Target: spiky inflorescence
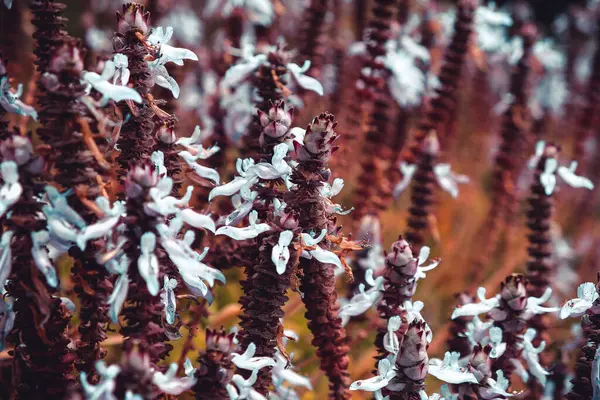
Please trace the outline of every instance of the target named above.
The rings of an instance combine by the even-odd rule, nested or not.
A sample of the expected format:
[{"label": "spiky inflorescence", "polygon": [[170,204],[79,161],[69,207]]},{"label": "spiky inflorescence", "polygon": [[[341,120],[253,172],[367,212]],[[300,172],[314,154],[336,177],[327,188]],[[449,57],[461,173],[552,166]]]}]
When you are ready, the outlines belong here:
[{"label": "spiky inflorescence", "polygon": [[371,18],[365,31],[363,40],[366,46],[366,54],[362,56],[360,68],[360,76],[355,85],[355,92],[348,105],[347,120],[344,125],[347,131],[344,141],[350,141],[356,140],[361,136],[365,120],[371,122],[370,111],[375,94],[385,85],[385,67],[381,59],[387,52],[385,45],[392,37],[391,25],[396,11],[396,0],[376,0],[373,5]]},{"label": "spiky inflorescence", "polygon": [[[130,71],[130,77],[129,81],[142,97],[142,104],[132,104],[132,102],[120,102],[119,108],[124,120],[121,130],[119,141],[119,148],[121,152],[116,159],[121,168],[120,175],[123,179],[127,174],[131,163],[145,160],[149,158],[155,143],[153,133],[155,129],[155,124],[154,120],[156,113],[151,103],[152,99],[150,94],[154,84],[150,69],[145,59],[150,53],[145,43],[146,36],[150,34],[149,21],[150,15],[145,10],[143,5],[133,3],[123,4],[122,12],[117,12],[117,31],[113,39],[113,48],[116,53],[124,54],[128,59],[128,67]],[[129,108],[133,106],[133,111]]]},{"label": "spiky inflorescence", "polygon": [[[545,171],[547,158],[556,158],[558,151],[557,146],[547,145],[536,166],[528,200],[527,220],[526,224],[530,231],[528,238],[528,246],[527,250],[529,258],[527,265],[527,276],[529,283],[528,292],[535,297],[541,297],[550,286],[550,282],[555,273],[555,263],[553,259],[551,225],[553,220],[554,204],[553,194],[547,195],[539,177]],[[550,323],[548,315],[535,315],[529,322],[529,326],[536,329],[538,335],[532,344],[538,346],[543,339],[548,343],[550,339],[547,331]],[[529,390],[529,399],[539,398],[543,393],[543,388],[534,380],[528,381]]]},{"label": "spiky inflorescence", "polygon": [[[321,263],[315,259],[300,259],[300,266],[302,273],[300,289],[304,293],[303,300],[307,308],[306,315],[308,325],[313,335],[312,343],[316,347],[322,369],[329,379],[329,399],[350,399],[349,389],[348,356],[349,346],[339,313],[340,306],[335,285],[335,275],[333,265]],[[325,228],[328,234],[335,235],[337,228],[330,207],[330,201],[322,196],[320,191],[324,182],[329,180],[330,172],[326,165],[334,149],[333,144],[338,137],[335,131],[336,123],[332,114],[324,112],[314,119],[307,129],[303,147],[298,146],[296,151],[298,164],[292,173],[291,180],[296,186],[285,200],[303,232],[320,232]],[[327,236],[318,246],[331,248],[331,244]]]},{"label": "spiky inflorescence", "polygon": [[311,0],[309,5],[305,9],[301,28],[299,53],[304,59],[312,61],[310,71],[312,76],[320,76],[320,70],[323,64],[323,59],[326,51],[325,42],[325,27],[326,29],[325,19],[330,1],[326,0]]},{"label": "spiky inflorescence", "polygon": [[390,253],[386,255],[386,267],[384,273],[385,283],[381,301],[377,306],[379,317],[385,324],[385,326],[379,326],[375,344],[378,351],[378,359],[384,358],[390,353],[383,347],[383,338],[387,331],[387,321],[394,316],[401,316],[405,313],[402,308],[405,301],[411,300],[416,290],[416,283],[415,276],[418,266],[417,261],[414,257],[409,243],[400,236],[397,241],[392,244]]},{"label": "spiky inflorescence", "polygon": [[[285,292],[289,289],[292,272],[296,267],[289,264],[283,274],[278,274],[272,259],[272,248],[278,244],[279,230],[288,229],[283,222],[273,214],[273,209],[268,206],[272,199],[282,197],[275,186],[257,187],[260,199],[264,199],[267,207],[258,208],[259,216],[278,228],[259,235],[253,242],[255,250],[251,250],[252,258],[246,256],[246,279],[241,283],[244,292],[239,301],[243,309],[243,314],[240,318],[242,348],[247,348],[250,343],[254,343],[256,347],[256,354],[260,356],[274,357],[275,352],[276,340],[279,327],[279,321],[284,315],[282,308],[288,298]],[[259,152],[263,161],[267,159],[267,153],[272,151],[276,145],[282,143],[289,137],[288,133],[291,123],[291,110],[286,110],[283,101],[279,101],[270,104],[265,113],[259,106],[256,123],[260,124],[260,133],[257,137],[257,144],[261,145]],[[259,373],[255,388],[260,394],[266,394],[271,383],[271,374],[269,369],[262,369]],[[292,249],[290,260],[297,260],[296,250]],[[249,371],[239,371],[243,375],[249,375]],[[272,52],[270,56],[276,56]]]},{"label": "spiky inflorescence", "polygon": [[233,333],[229,334],[222,328],[219,330],[206,329],[206,346],[204,351],[198,358],[199,367],[197,368],[194,376],[197,380],[194,390],[196,394],[196,399],[217,400],[224,400],[229,399],[225,386],[229,380],[232,369],[231,353],[235,350],[234,337]]},{"label": "spiky inflorescence", "polygon": [[[586,145],[591,134],[597,130],[598,124],[598,118],[600,99],[600,48],[596,47],[591,67],[592,73],[588,83],[583,107],[580,111],[579,117],[577,120],[574,135],[574,139],[573,158],[579,160],[586,160],[589,154],[586,154]],[[600,39],[600,29],[596,26],[596,36]]]},{"label": "spiky inflorescence", "polygon": [[[385,194],[390,192],[388,177],[386,176],[387,168],[386,162],[389,158],[385,144],[387,134],[391,124],[391,120],[389,114],[392,108],[389,96],[379,92],[373,104],[373,108],[370,116],[369,127],[365,135],[363,158],[361,164],[361,173],[358,179],[356,193],[355,211],[353,215],[358,222],[365,214],[372,214],[376,215],[386,207]],[[373,157],[374,154],[380,154],[381,157]]]},{"label": "spiky inflorescence", "polygon": [[[172,348],[170,344],[166,343],[167,337],[166,323],[164,319],[164,305],[159,295],[153,296],[149,291],[146,282],[139,272],[138,268],[129,268],[129,277],[128,302],[123,308],[122,314],[126,322],[121,329],[122,336],[127,337],[126,342],[138,342],[143,345],[153,364],[166,357]],[[127,241],[123,247],[124,253],[128,258],[133,266],[137,266],[137,262],[141,255],[140,242],[142,235],[147,232],[157,233],[156,225],[161,222],[158,218],[151,218],[146,213],[145,203],[152,201],[149,191],[157,186],[158,176],[153,166],[146,162],[137,164],[132,167],[125,182],[126,204],[126,215],[125,224],[127,228],[124,234]],[[170,271],[171,264],[162,249],[157,248],[158,262],[158,282],[162,282],[165,274],[174,277],[179,275]]]},{"label": "spiky inflorescence", "polygon": [[[263,136],[263,126],[260,119],[261,113],[268,113],[274,104],[280,102],[283,98],[283,91],[286,83],[285,76],[288,71],[286,66],[290,58],[290,54],[279,47],[275,50],[268,53],[266,62],[260,66],[254,75],[253,79],[253,83],[259,99],[255,107],[261,112],[254,115],[248,129],[248,133],[242,138],[241,154],[242,158],[267,159],[271,157],[273,148],[282,141],[280,137]],[[261,137],[263,138],[265,142],[261,143]]]},{"label": "spiky inflorescence", "polygon": [[[596,379],[593,375],[593,365],[594,361],[597,356],[597,352],[600,345],[600,314],[594,311],[599,309],[600,300],[596,299],[593,306],[583,315],[581,323],[586,339],[586,344],[582,347],[575,365],[575,376],[571,381],[572,385],[572,389],[566,396],[566,400],[585,400],[592,399],[594,394],[591,379]],[[595,290],[598,292],[598,283]],[[600,275],[598,280],[600,283]]]},{"label": "spiky inflorescence", "polygon": [[[36,28],[36,32],[32,35],[36,41],[34,52],[36,59],[35,63],[41,78],[43,74],[48,71],[49,65],[54,53],[62,44],[63,39],[67,35],[65,28],[67,20],[61,15],[67,5],[51,0],[36,0],[31,3],[31,9],[33,16],[32,22]],[[41,119],[42,123],[45,120]]]},{"label": "spiky inflorescence", "polygon": [[425,241],[426,234],[430,227],[431,210],[434,204],[436,179],[433,169],[439,154],[439,142],[435,133],[431,132],[429,136],[422,141],[421,145],[423,149],[418,153],[420,154],[416,171],[413,178],[411,197],[411,204],[409,208],[409,212],[406,235],[406,239],[417,254]]},{"label": "spiky inflorescence", "polygon": [[483,270],[495,248],[501,229],[502,219],[515,208],[513,204],[515,200],[514,189],[518,175],[523,165],[523,156],[527,141],[529,113],[528,104],[529,96],[528,83],[531,70],[533,44],[535,40],[536,32],[532,25],[526,25],[520,33],[523,40],[523,54],[512,73],[510,84],[510,93],[513,100],[506,110],[503,115],[499,149],[495,159],[491,185],[491,198],[493,202],[480,229],[479,236],[482,241],[477,257],[473,262],[472,271],[474,281],[478,282],[479,275]]},{"label": "spiky inflorescence", "polygon": [[135,393],[143,399],[153,399],[158,398],[160,393],[153,384],[152,380],[154,372],[153,364],[151,363],[149,355],[152,351],[148,348],[146,343],[135,341],[126,341],[123,346],[123,350],[120,363],[119,362],[120,371],[117,377],[114,392],[115,397],[119,399],[125,399],[127,392]]},{"label": "spiky inflorescence", "polygon": [[506,345],[506,350],[500,357],[494,360],[492,370],[503,370],[506,378],[510,382],[512,375],[515,370],[515,364],[510,360],[519,359],[522,349],[520,345],[522,341],[522,335],[525,331],[527,327],[527,320],[528,316],[524,313],[527,301],[528,293],[526,288],[527,282],[526,278],[520,274],[512,274],[507,277],[501,285],[500,298],[500,305],[496,308],[490,311],[489,315],[494,321],[494,325],[502,328],[503,334],[502,338]]},{"label": "spiky inflorescence", "polygon": [[74,354],[70,348],[70,341],[67,335],[67,328],[71,316],[54,289],[47,284],[44,276],[36,266],[32,254],[33,242],[31,234],[45,229],[45,220],[40,217],[42,204],[38,199],[43,190],[43,185],[40,178],[44,168],[44,161],[33,154],[33,148],[29,139],[16,134],[0,143],[0,152],[2,161],[14,161],[19,167],[19,181],[23,189],[20,199],[11,209],[11,216],[3,219],[3,228],[14,233],[11,244],[13,268],[6,285],[7,295],[14,299],[13,309],[15,313],[14,327],[7,340],[14,344],[13,357],[13,374],[14,390],[18,399],[62,398],[70,384],[74,382]]},{"label": "spiky inflorescence", "polygon": [[[94,126],[88,115],[86,106],[78,99],[85,95],[86,87],[81,82],[80,77],[83,70],[83,62],[77,42],[67,36],[63,41],[63,45],[56,51],[41,82],[44,86],[43,101],[40,116],[46,123],[36,131],[42,140],[53,149],[53,166],[56,172],[52,179],[62,188],[73,188],[77,194],[68,197],[68,203],[83,219],[88,225],[97,221],[97,216],[84,202],[94,202],[102,193],[102,175],[106,175],[110,165],[103,157],[107,152],[107,143],[101,134],[93,135],[90,125]],[[100,343],[107,338],[105,331],[108,320],[106,302],[112,290],[112,283],[105,268],[96,262],[94,248],[83,251],[74,245],[68,252],[74,259],[73,271],[74,290],[79,297],[81,303],[79,332],[81,336],[77,344],[79,357],[77,365],[78,369],[90,374],[90,380],[95,383],[94,363],[105,356],[106,351],[100,348]]]},{"label": "spiky inflorescence", "polygon": [[427,337],[427,327],[425,321],[416,319],[409,324],[403,338],[395,366],[397,371],[397,375],[392,381],[390,386],[401,389],[390,389],[388,395],[390,400],[414,400],[421,399],[421,393],[425,387],[425,381],[428,371],[429,358],[427,353],[429,345]]},{"label": "spiky inflorescence", "polygon": [[432,129],[439,134],[442,141],[445,137],[445,130],[451,122],[451,118],[457,105],[459,88],[463,68],[469,48],[470,39],[472,32],[477,0],[459,0],[453,35],[444,55],[441,69],[438,76],[440,84],[435,90],[435,94],[428,105],[426,110],[421,118],[415,133],[412,144],[403,158],[409,164],[417,163],[422,149],[421,144]]},{"label": "spiky inflorescence", "polygon": [[[465,357],[471,353],[472,347],[468,339],[465,334],[467,331],[467,325],[471,319],[470,317],[458,317],[450,321],[449,332],[450,334],[447,343],[448,351],[460,353],[461,357]],[[456,295],[458,305],[462,306],[473,302],[474,300],[471,296],[463,292]]]}]

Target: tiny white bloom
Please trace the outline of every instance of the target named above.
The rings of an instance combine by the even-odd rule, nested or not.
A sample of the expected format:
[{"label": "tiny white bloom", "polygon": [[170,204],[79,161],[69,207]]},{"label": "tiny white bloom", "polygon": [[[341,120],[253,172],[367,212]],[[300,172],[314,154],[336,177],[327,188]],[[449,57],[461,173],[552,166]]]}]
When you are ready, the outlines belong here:
[{"label": "tiny white bloom", "polygon": [[216,230],[215,235],[225,235],[230,237],[236,240],[243,240],[252,239],[265,232],[271,230],[270,224],[265,223],[261,223],[257,224],[258,214],[256,211],[252,211],[249,215],[250,226],[241,228],[229,226],[223,226]]},{"label": "tiny white bloom", "polygon": [[155,371],[152,377],[152,383],[158,387],[162,392],[171,395],[179,395],[193,387],[196,382],[196,378],[187,376],[185,377],[176,377],[178,366],[176,363],[172,363],[165,374],[159,371]]},{"label": "tiny white bloom", "polygon": [[373,392],[377,392],[387,386],[393,378],[397,375],[396,371],[394,367],[390,361],[391,360],[387,358],[379,361],[378,366],[378,376],[373,377],[365,380],[360,380],[353,382],[350,386],[350,390],[360,390]]},{"label": "tiny white bloom", "polygon": [[468,369],[460,366],[459,363],[460,353],[456,352],[446,352],[443,360],[435,359],[430,359],[428,372],[440,380],[452,384],[472,383],[477,384],[478,382],[474,374],[468,371]]},{"label": "tiny white bloom", "polygon": [[402,174],[402,179],[395,187],[393,193],[393,197],[397,197],[407,189],[418,167],[414,164],[409,165],[405,162],[401,162],[399,167]]},{"label": "tiny white bloom", "polygon": [[439,184],[441,188],[450,194],[453,198],[457,198],[459,193],[459,184],[465,184],[470,182],[469,176],[454,173],[451,169],[451,164],[443,163],[434,166],[434,173]]},{"label": "tiny white bloom", "polygon": [[161,293],[161,298],[164,305],[165,311],[165,318],[168,324],[173,324],[175,320],[176,310],[176,298],[174,290],[177,286],[177,280],[172,278],[170,279],[166,275],[164,276],[163,293]]},{"label": "tiny white bloom", "polygon": [[154,252],[156,247],[156,237],[154,233],[150,232],[145,232],[140,239],[140,255],[137,262],[139,273],[146,283],[148,291],[152,296],[156,296],[159,291],[159,283],[158,279],[159,269],[158,258]]},{"label": "tiny white bloom", "polygon": [[31,253],[35,264],[40,271],[44,274],[48,285],[54,288],[58,287],[58,278],[55,269],[50,260],[46,246],[48,244],[50,237],[48,231],[43,230],[31,233],[32,243]]},{"label": "tiny white bloom", "polygon": [[499,306],[500,304],[500,296],[498,295],[492,298],[486,299],[486,288],[480,287],[477,291],[477,296],[480,301],[479,303],[472,303],[461,306],[455,309],[452,315],[451,319],[454,319],[465,316],[475,316],[484,313],[486,313]]},{"label": "tiny white bloom", "polygon": [[95,385],[90,384],[87,379],[87,374],[84,372],[81,373],[81,386],[85,395],[87,400],[115,400],[118,398],[113,394],[116,387],[116,378],[122,369],[117,365],[112,365],[107,367],[104,361],[102,360],[96,362],[95,366],[100,378],[99,382]]},{"label": "tiny white bloom", "polygon": [[593,306],[594,302],[600,297],[596,289],[596,285],[591,282],[587,282],[580,285],[577,290],[577,298],[568,301],[562,308],[560,312],[560,318],[564,319],[571,316],[578,317],[582,315]]},{"label": "tiny white bloom", "polygon": [[167,44],[167,43],[171,38],[173,34],[173,27],[168,27],[165,29],[161,27],[153,29],[147,40],[151,45],[159,46],[160,58],[160,64],[163,65],[170,61],[178,65],[183,65],[183,60],[191,60],[198,61],[197,55],[193,52],[187,49],[173,47]]},{"label": "tiny white bloom", "polygon": [[120,275],[115,284],[114,289],[107,302],[110,307],[109,311],[109,315],[113,323],[117,324],[119,315],[123,305],[126,299],[130,280],[129,279],[126,273]]},{"label": "tiny white bloom", "polygon": [[290,245],[293,238],[293,232],[288,230],[281,232],[279,236],[278,244],[274,246],[272,250],[272,254],[271,258],[276,267],[276,270],[279,275],[283,274],[285,272],[290,256],[290,251],[288,246]]},{"label": "tiny white bloom", "polygon": [[239,368],[252,371],[261,369],[267,367],[273,367],[276,363],[274,359],[269,357],[255,357],[254,355],[256,351],[256,346],[254,343],[250,343],[243,354],[232,353],[232,362]]},{"label": "tiny white bloom", "polygon": [[30,116],[35,120],[37,120],[37,113],[34,108],[24,103],[19,99],[23,92],[23,88],[20,83],[18,87],[16,93],[12,93],[9,82],[8,77],[4,77],[0,78],[0,107],[4,108],[6,112],[13,113],[27,117]]}]

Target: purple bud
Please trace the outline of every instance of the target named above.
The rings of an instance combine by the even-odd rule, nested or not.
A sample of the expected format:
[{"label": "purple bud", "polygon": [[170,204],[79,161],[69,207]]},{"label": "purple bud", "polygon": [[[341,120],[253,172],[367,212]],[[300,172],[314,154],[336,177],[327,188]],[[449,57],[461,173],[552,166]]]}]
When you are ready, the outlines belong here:
[{"label": "purple bud", "polygon": [[145,11],[144,5],[133,3],[123,5],[122,13],[117,12],[117,29],[119,33],[123,34],[131,30],[136,30],[145,35],[149,29],[149,21],[150,13]]}]

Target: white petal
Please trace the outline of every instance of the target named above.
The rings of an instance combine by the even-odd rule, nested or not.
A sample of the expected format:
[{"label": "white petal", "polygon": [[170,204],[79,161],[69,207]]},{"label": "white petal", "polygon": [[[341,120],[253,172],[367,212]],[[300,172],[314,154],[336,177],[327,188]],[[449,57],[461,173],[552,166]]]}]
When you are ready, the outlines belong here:
[{"label": "white petal", "polygon": [[393,194],[395,198],[399,196],[409,185],[417,169],[417,166],[413,164],[409,165],[404,162],[400,163],[400,170],[402,173],[402,180],[398,183],[394,189]]},{"label": "white petal", "polygon": [[431,250],[428,246],[423,246],[420,251],[419,253],[418,260],[418,264],[419,266],[423,264],[429,258]]},{"label": "white petal", "polygon": [[574,171],[577,165],[575,161],[572,164],[571,168],[567,168],[563,166],[559,167],[557,172],[562,179],[570,186],[576,188],[585,188],[589,190],[594,189],[594,185],[590,179],[580,176],[576,175]]},{"label": "white petal", "polygon": [[299,86],[307,90],[313,91],[322,96],[324,91],[322,84],[316,79],[312,77],[305,75],[304,71],[308,69],[306,66],[310,67],[310,62],[306,61],[303,68],[299,67],[297,64],[291,63],[287,64],[288,70],[291,72],[292,76]]},{"label": "white petal", "polygon": [[262,223],[263,224],[258,224],[253,227],[252,226],[248,227],[241,228],[228,226],[223,226],[216,230],[215,235],[225,235],[232,238],[236,240],[243,240],[252,239],[265,232],[271,229],[268,224]]},{"label": "white petal", "polygon": [[114,289],[107,302],[108,305],[110,305],[109,315],[114,324],[118,324],[118,316],[121,310],[127,296],[129,281],[127,274],[123,274],[118,277]]},{"label": "white petal", "polygon": [[37,232],[32,232],[31,235],[33,243],[31,250],[32,257],[36,266],[44,275],[48,285],[54,288],[58,287],[58,278],[55,269],[50,260],[47,250],[45,246],[49,240],[49,233],[46,231],[39,231]]},{"label": "white petal", "polygon": [[166,374],[159,371],[155,372],[152,378],[152,383],[158,387],[163,392],[170,395],[179,395],[186,391],[191,389],[196,382],[195,378],[191,377],[184,377],[180,378],[175,376],[177,368],[177,364],[173,363],[170,366]]},{"label": "white petal", "polygon": [[219,196],[231,196],[240,191],[242,187],[251,183],[249,179],[242,177],[235,177],[234,180],[226,184],[216,187],[210,192],[209,197],[209,201],[212,201],[213,198]]},{"label": "white petal", "polygon": [[321,248],[317,246],[315,250],[311,250],[310,253],[312,256],[320,262],[326,264],[332,264],[339,268],[343,270],[344,268],[338,256],[334,253],[330,251]]},{"label": "white petal", "polygon": [[477,384],[478,382],[475,376],[464,368],[451,365],[449,366],[443,363],[442,360],[436,359],[431,359],[429,365],[428,372],[438,379],[448,383],[455,384],[472,383]]},{"label": "white petal", "polygon": [[106,98],[111,99],[117,102],[121,101],[130,100],[139,103],[143,102],[139,93],[134,89],[125,86],[115,85],[105,80],[99,75],[93,72],[84,72],[83,79],[92,85],[93,88],[99,92]]},{"label": "white petal", "polygon": [[178,214],[182,221],[191,226],[198,229],[205,229],[209,231],[214,233],[216,228],[215,223],[212,218],[208,215],[202,214],[196,212],[191,209],[183,209]]},{"label": "white petal", "polygon": [[12,266],[12,260],[11,241],[14,233],[11,231],[5,231],[2,235],[0,242],[0,292],[1,292],[5,282],[11,272]]},{"label": "white petal", "polygon": [[596,285],[591,282],[587,282],[580,285],[577,290],[577,294],[579,298],[585,299],[592,303],[600,297],[600,295],[596,289]]},{"label": "white petal", "polygon": [[455,309],[452,315],[451,319],[455,319],[464,316],[473,316],[488,312],[499,305],[499,301],[497,298],[493,298],[486,301],[487,302],[472,303],[464,305]]},{"label": "white petal", "polygon": [[577,298],[568,301],[561,309],[559,315],[561,319],[565,319],[572,316],[574,317],[578,317],[582,315],[589,309],[593,306],[593,303],[585,299]]},{"label": "white petal", "polygon": [[260,65],[260,64],[266,60],[266,55],[259,55],[254,58],[251,62],[243,63],[238,64],[231,67],[227,70],[221,84],[226,87],[234,87],[250,76]]}]

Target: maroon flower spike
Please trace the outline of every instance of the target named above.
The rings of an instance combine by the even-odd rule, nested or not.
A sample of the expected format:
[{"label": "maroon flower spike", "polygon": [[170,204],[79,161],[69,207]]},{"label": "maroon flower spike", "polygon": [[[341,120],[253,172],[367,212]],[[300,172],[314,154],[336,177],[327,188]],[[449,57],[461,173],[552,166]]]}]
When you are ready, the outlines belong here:
[{"label": "maroon flower spike", "polygon": [[38,200],[44,188],[41,178],[44,168],[44,161],[33,153],[33,148],[29,139],[16,133],[0,143],[0,155],[2,161],[13,161],[18,164],[19,178],[23,191],[18,202],[11,207],[11,216],[2,218],[3,230],[14,232],[11,244],[13,268],[6,285],[7,296],[14,299],[13,310],[15,314],[14,326],[7,340],[15,348],[9,352],[13,357],[13,388],[17,398],[39,398],[40,393],[52,398],[63,398],[69,385],[75,381],[74,361],[76,356],[71,349],[67,331],[71,313],[63,304],[55,289],[48,285],[44,276],[37,267],[32,256],[33,244],[31,234],[45,229],[45,220],[35,217],[41,213],[42,204]]},{"label": "maroon flower spike", "polygon": [[[128,67],[130,71],[130,77],[129,81],[142,97],[142,103],[138,105],[127,102],[121,102],[118,107],[125,121],[122,125],[118,144],[121,152],[116,159],[121,168],[120,175],[122,179],[127,174],[131,163],[148,159],[152,152],[155,142],[154,134],[155,128],[156,107],[150,94],[154,83],[146,58],[150,53],[146,40],[149,30],[149,15],[145,10],[143,5],[134,3],[124,4],[121,13],[117,12],[117,31],[113,39],[113,48],[116,53],[124,54],[128,59]],[[130,107],[134,108],[133,112]]]},{"label": "maroon flower spike", "polygon": [[33,17],[32,21],[37,31],[32,35],[36,41],[34,52],[36,56],[36,65],[41,78],[48,70],[51,59],[54,55],[56,50],[62,45],[64,37],[68,35],[65,30],[67,19],[61,15],[66,7],[66,4],[51,0],[36,0],[31,3],[31,9]]},{"label": "maroon flower spike", "polygon": [[526,25],[520,33],[523,40],[523,54],[512,74],[510,84],[510,92],[514,99],[503,115],[499,150],[494,163],[491,187],[491,196],[492,204],[481,227],[477,236],[481,241],[477,258],[472,261],[472,282],[480,282],[479,274],[485,270],[484,265],[488,265],[490,256],[496,247],[498,238],[502,231],[502,223],[503,217],[509,219],[515,212],[518,205],[514,191],[517,178],[524,165],[524,156],[528,133],[528,122],[529,118],[528,103],[529,94],[527,90],[531,69],[533,45],[535,41],[536,31],[532,25]]},{"label": "maroon flower spike", "polygon": [[413,178],[411,197],[411,204],[409,209],[409,213],[406,236],[407,241],[411,243],[414,251],[417,255],[424,243],[426,235],[431,226],[431,210],[434,204],[435,198],[436,178],[433,170],[439,155],[439,144],[436,132],[432,130],[426,139],[421,144],[420,155],[416,171]]},{"label": "maroon flower spike", "polygon": [[216,400],[225,400],[229,399],[225,386],[229,381],[232,369],[231,353],[235,351],[236,345],[233,343],[234,333],[229,334],[222,328],[219,330],[206,329],[206,350],[198,357],[199,366],[196,370],[195,376],[197,382],[194,388],[197,399]]},{"label": "maroon flower spike", "polygon": [[[153,364],[166,357],[173,347],[165,341],[169,338],[164,316],[164,306],[159,295],[153,296],[148,290],[146,282],[140,274],[138,268],[129,268],[129,274],[130,282],[128,292],[128,301],[123,308],[122,314],[126,322],[121,329],[121,334],[127,338],[125,342],[133,342],[140,343],[145,349]],[[156,234],[156,227],[157,221],[146,214],[144,204],[150,201],[150,189],[154,188],[158,182],[158,174],[150,163],[139,163],[132,167],[125,181],[126,205],[126,216],[125,224],[127,228],[124,235],[128,240],[122,249],[134,266],[138,259],[142,254],[139,246],[141,237],[145,232],[152,232]],[[163,282],[165,273],[170,277],[179,277],[174,271],[174,267],[162,249],[157,246],[156,252],[159,261],[158,282]]]},{"label": "maroon flower spike", "polygon": [[[575,376],[571,381],[572,385],[572,389],[566,396],[566,400],[581,400],[593,398],[594,393],[591,380],[593,368],[593,364],[600,344],[600,314],[594,311],[600,304],[600,300],[595,300],[593,308],[588,310],[582,318],[581,325],[583,329],[586,339],[585,345],[582,347],[575,365]],[[596,288],[597,293],[600,286],[600,275],[599,273]]]},{"label": "maroon flower spike", "polygon": [[494,320],[494,325],[503,329],[503,340],[506,344],[506,349],[502,356],[493,361],[492,371],[503,370],[506,378],[510,383],[515,367],[511,360],[519,358],[522,351],[521,345],[522,339],[522,335],[525,331],[527,327],[527,317],[524,313],[527,301],[528,294],[527,287],[527,280],[522,274],[512,274],[507,277],[501,285],[500,298],[500,306],[489,311],[489,317]]},{"label": "maroon flower spike", "polygon": [[265,114],[270,115],[273,107],[284,106],[280,103],[283,98],[283,93],[286,83],[284,76],[288,71],[286,66],[290,59],[290,55],[279,46],[276,50],[268,53],[266,62],[258,68],[254,75],[253,83],[260,99],[256,105],[258,111],[250,124],[248,132],[243,138],[241,150],[243,158],[253,158],[258,161],[263,159],[268,160],[272,156],[273,148],[284,140],[282,136],[270,136],[265,134],[262,115]]},{"label": "maroon flower spike", "polygon": [[310,76],[319,77],[321,73],[320,70],[323,64],[326,49],[325,44],[325,29],[327,26],[325,19],[328,10],[328,6],[331,1],[325,0],[311,0],[309,5],[305,8],[301,27],[300,40],[301,45],[299,51],[302,60],[311,60]]},{"label": "maroon flower spike", "polygon": [[444,55],[442,66],[438,76],[441,85],[435,89],[435,94],[432,99],[418,125],[412,145],[408,149],[403,159],[409,164],[417,163],[422,149],[421,144],[431,130],[435,130],[440,136],[441,140],[445,139],[445,129],[450,123],[458,102],[459,88],[464,63],[468,52],[470,39],[472,32],[477,0],[459,0],[453,35]]},{"label": "maroon flower spike", "polygon": [[[300,259],[300,266],[302,273],[300,288],[304,295],[303,300],[307,308],[306,317],[313,336],[313,342],[321,362],[321,368],[329,378],[330,386],[329,399],[349,399],[348,342],[339,313],[340,306],[336,289],[334,270],[332,264],[323,264],[315,259]],[[298,226],[305,232],[321,232],[324,228],[332,236],[337,230],[335,219],[329,210],[329,200],[323,197],[320,192],[323,182],[327,182],[331,176],[326,164],[335,148],[333,145],[339,136],[335,133],[336,123],[333,114],[323,113],[314,119],[307,129],[303,146],[297,145],[296,150],[298,165],[291,174],[291,181],[298,186],[284,198],[292,215],[296,216]],[[332,243],[326,238],[317,245],[332,250]]]}]

